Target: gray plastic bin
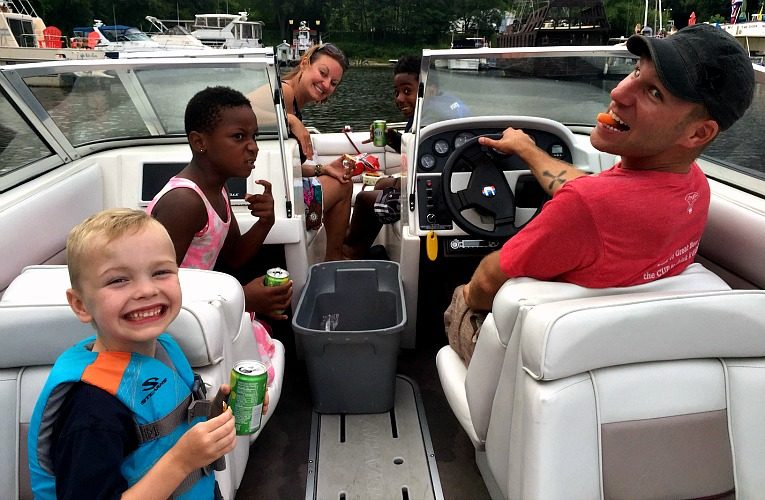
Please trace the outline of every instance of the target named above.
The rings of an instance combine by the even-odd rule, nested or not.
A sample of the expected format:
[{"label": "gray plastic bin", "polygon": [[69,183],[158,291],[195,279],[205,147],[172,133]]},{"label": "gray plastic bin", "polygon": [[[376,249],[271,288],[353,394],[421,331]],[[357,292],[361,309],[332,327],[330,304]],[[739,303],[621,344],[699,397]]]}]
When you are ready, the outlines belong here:
[{"label": "gray plastic bin", "polygon": [[380,413],[393,408],[397,357],[401,332],[406,324],[406,315],[398,263],[386,261],[338,261],[317,264],[312,266],[293,318],[293,329],[302,347],[308,373],[314,410],[321,413]]}]

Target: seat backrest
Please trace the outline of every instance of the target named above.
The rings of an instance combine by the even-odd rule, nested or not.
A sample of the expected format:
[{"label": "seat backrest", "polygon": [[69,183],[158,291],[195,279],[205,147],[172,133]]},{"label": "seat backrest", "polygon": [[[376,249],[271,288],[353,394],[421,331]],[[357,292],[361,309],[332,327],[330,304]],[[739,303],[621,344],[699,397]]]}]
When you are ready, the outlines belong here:
[{"label": "seat backrest", "polygon": [[[27,460],[27,435],[34,406],[52,365],[64,350],[84,338],[94,334],[93,328],[77,319],[66,302],[65,291],[70,285],[66,266],[33,266],[25,269],[9,286],[0,303],[0,346],[0,395],[6,403],[0,410],[1,437],[6,438],[1,442],[15,444],[4,448],[4,460],[0,460],[0,484],[17,486],[9,494],[13,498],[31,498]],[[211,271],[180,269],[179,274],[183,298],[181,312],[167,329],[183,350],[195,371],[201,375],[210,391],[216,391],[221,384],[227,383],[233,363],[239,359],[258,359],[258,354],[249,319],[244,313],[244,295],[240,284],[231,276]],[[227,459],[227,470],[216,475],[225,497],[232,498],[248,457],[248,439],[244,435],[242,444]]]},{"label": "seat backrest", "polygon": [[556,301],[580,298],[654,292],[668,292],[677,293],[728,290],[728,286],[723,280],[700,264],[694,262],[679,275],[631,287],[618,287],[598,289],[587,288],[569,283],[539,281],[531,278],[518,278],[509,280],[500,290],[495,299],[492,311],[483,324],[465,379],[465,387],[470,416],[476,436],[480,441],[485,441],[494,398],[507,350],[517,352],[519,337],[516,333],[521,327],[526,313],[537,305]]},{"label": "seat backrest", "polygon": [[[647,293],[570,300],[543,304],[529,310],[519,331],[520,347],[516,360],[506,359],[506,368],[521,367],[520,375],[511,379],[516,388],[510,388],[503,370],[486,439],[486,471],[506,498],[700,498],[756,497],[765,491],[765,473],[758,460],[765,452],[763,409],[765,402],[765,330],[765,291],[730,290],[695,294]],[[509,411],[513,418],[504,420]]]}]

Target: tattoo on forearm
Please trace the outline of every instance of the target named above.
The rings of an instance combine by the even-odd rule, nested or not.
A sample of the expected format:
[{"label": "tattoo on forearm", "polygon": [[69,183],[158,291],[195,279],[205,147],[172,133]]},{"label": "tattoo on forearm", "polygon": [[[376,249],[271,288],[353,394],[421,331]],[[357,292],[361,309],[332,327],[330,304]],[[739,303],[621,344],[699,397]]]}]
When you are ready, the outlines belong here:
[{"label": "tattoo on forearm", "polygon": [[563,176],[565,175],[565,170],[561,171],[556,175],[545,169],[542,174],[543,177],[551,177],[552,179],[548,185],[548,189],[552,189],[556,183],[563,185],[566,181]]}]

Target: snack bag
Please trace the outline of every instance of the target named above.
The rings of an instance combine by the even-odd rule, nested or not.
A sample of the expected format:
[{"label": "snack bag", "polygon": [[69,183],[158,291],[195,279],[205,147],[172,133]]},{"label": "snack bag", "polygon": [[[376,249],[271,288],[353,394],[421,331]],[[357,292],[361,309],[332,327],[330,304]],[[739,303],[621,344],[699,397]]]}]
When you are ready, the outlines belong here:
[{"label": "snack bag", "polygon": [[357,176],[366,171],[369,172],[377,172],[380,168],[379,161],[376,156],[366,153],[355,155],[345,154],[344,157],[343,163],[349,162],[352,165],[351,176]]}]

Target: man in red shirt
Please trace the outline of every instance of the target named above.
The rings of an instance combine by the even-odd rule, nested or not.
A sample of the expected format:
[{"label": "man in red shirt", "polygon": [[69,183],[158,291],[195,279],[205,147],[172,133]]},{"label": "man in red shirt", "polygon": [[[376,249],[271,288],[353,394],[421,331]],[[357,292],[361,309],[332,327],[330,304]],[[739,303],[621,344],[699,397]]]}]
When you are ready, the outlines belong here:
[{"label": "man in red shirt", "polygon": [[536,218],[497,251],[484,258],[463,291],[467,305],[473,310],[490,310],[495,294],[508,278],[524,276],[545,280],[569,282],[594,288],[635,285],[678,274],[693,262],[707,217],[710,195],[706,178],[694,161],[710,142],[742,116],[751,103],[754,89],[754,73],[746,52],[730,35],[710,25],[693,25],[663,39],[633,35],[627,42],[628,50],[641,58],[635,68],[611,93],[612,102],[591,134],[591,143],[597,149],[621,156],[621,161],[609,170],[590,176],[571,165],[552,158],[521,131],[509,127],[498,141],[482,137],[479,143],[522,158],[546,191],[553,196]]}]

